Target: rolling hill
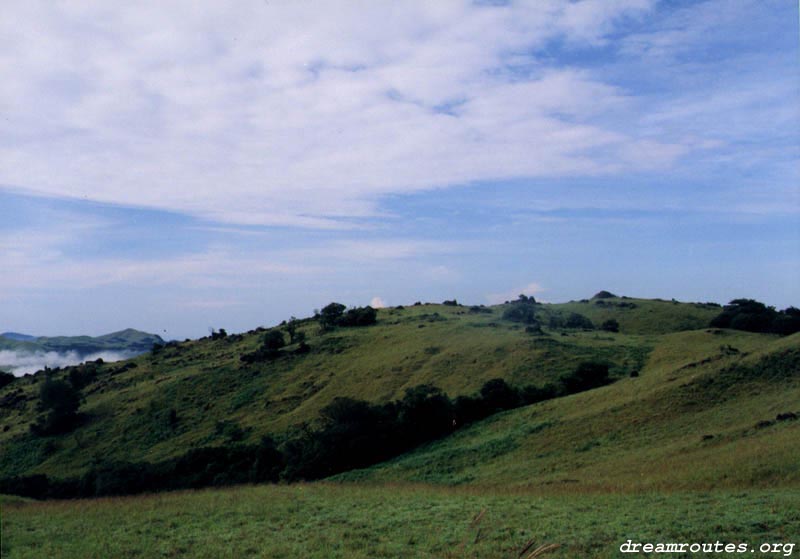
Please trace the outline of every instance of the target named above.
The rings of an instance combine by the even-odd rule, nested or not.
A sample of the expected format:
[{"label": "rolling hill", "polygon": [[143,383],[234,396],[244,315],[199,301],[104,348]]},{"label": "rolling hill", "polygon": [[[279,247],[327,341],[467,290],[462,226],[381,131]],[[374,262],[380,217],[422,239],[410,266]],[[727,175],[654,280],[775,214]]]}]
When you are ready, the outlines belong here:
[{"label": "rolling hill", "polygon": [[612,385],[499,414],[394,460],[369,469],[342,474],[338,479],[376,482],[401,481],[454,485],[472,484],[522,488],[565,487],[578,491],[683,490],[728,487],[758,487],[797,486],[800,482],[800,455],[796,452],[800,434],[800,333],[787,338],[765,340],[762,335],[720,330],[703,330],[664,335],[655,345],[639,377],[622,379]]},{"label": "rolling hill", "polygon": [[[81,386],[80,422],[73,430],[59,435],[39,436],[30,427],[43,413],[37,410],[44,373],[18,379],[0,390],[0,477],[37,474],[97,483],[97,463],[124,464],[115,472],[132,481],[145,464],[174,459],[185,466],[200,460],[200,470],[267,435],[289,442],[325,423],[321,416],[335,399],[348,396],[376,404],[402,399],[407,389],[433,383],[452,397],[475,394],[491,379],[502,378],[515,387],[548,385],[587,361],[608,363],[612,384],[497,413],[387,461],[334,476],[323,483],[231,487],[103,499],[40,502],[0,495],[3,519],[2,553],[11,557],[168,556],[185,557],[252,556],[287,557],[527,557],[544,548],[548,558],[611,557],[625,541],[736,542],[754,553],[764,541],[785,555],[791,553],[800,520],[800,458],[796,451],[800,435],[800,334],[781,336],[707,327],[721,309],[715,305],[607,297],[562,304],[536,306],[537,324],[514,322],[514,303],[490,307],[424,304],[378,310],[376,325],[322,331],[313,319],[237,334],[157,346],[148,354],[120,363],[93,363],[51,371],[50,376]],[[251,359],[272,332],[286,333],[296,326],[295,342],[262,359]],[[615,320],[618,333],[595,328]]]},{"label": "rolling hill", "polygon": [[[633,476],[648,464],[664,464],[664,456],[689,452],[699,462],[708,454],[731,461],[744,436],[774,448],[765,455],[777,461],[785,438],[797,434],[792,421],[746,434],[755,423],[792,410],[796,378],[798,338],[705,328],[720,309],[716,305],[613,297],[603,297],[563,304],[536,305],[541,331],[503,317],[513,303],[491,307],[427,304],[379,310],[376,325],[321,332],[313,319],[297,321],[298,330],[306,335],[308,351],[298,352],[297,344],[286,346],[276,358],[247,364],[240,358],[258,349],[267,329],[165,345],[162,349],[122,363],[91,364],[55,371],[55,378],[83,374],[81,423],[64,435],[36,436],[28,428],[40,416],[36,406],[42,374],[17,381],[0,391],[0,476],[42,473],[58,477],[80,475],[99,459],[155,462],[172,458],[198,447],[255,443],[265,435],[279,437],[304,425],[318,424],[320,410],[340,396],[378,403],[400,399],[408,388],[426,384],[438,386],[451,397],[474,394],[490,379],[502,378],[513,386],[542,385],[554,381],[586,360],[609,362],[614,385],[501,414],[372,471],[349,474],[360,479],[407,479],[459,484],[477,480],[521,484],[592,478],[593,483],[642,485]],[[793,372],[784,378],[743,379],[731,385],[737,397],[695,391],[699,382],[719,388],[729,367],[759,367],[774,354]],[[563,326],[576,313],[597,325],[612,318],[618,322],[619,333]],[[673,467],[669,476],[645,475],[646,483],[706,483],[714,475],[681,477]],[[753,482],[781,475],[784,465],[771,474],[753,472]],[[440,465],[417,471],[415,461]],[[740,388],[754,383],[758,398]],[[680,401],[686,393],[693,404]],[[626,468],[611,469],[615,461]],[[484,450],[492,460],[481,460]],[[744,482],[741,472],[734,479]]]}]

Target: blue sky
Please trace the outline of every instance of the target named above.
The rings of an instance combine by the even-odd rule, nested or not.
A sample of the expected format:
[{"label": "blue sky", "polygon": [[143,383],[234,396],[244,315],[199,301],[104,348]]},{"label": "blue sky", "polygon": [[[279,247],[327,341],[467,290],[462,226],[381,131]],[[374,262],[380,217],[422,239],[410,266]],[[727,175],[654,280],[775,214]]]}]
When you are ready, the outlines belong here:
[{"label": "blue sky", "polygon": [[781,308],[800,304],[800,91],[797,4],[788,0],[667,2],[651,0],[361,3],[350,0],[323,4],[287,1],[224,3],[169,2],[60,4],[11,1],[0,16],[0,257],[0,329],[41,334],[99,334],[132,326],[176,338],[204,336],[210,327],[239,331],[310,313],[329,302],[394,305],[454,298],[471,303],[493,303],[523,292],[554,302],[586,297],[603,288],[626,295],[723,302],[739,296],[754,297]]}]

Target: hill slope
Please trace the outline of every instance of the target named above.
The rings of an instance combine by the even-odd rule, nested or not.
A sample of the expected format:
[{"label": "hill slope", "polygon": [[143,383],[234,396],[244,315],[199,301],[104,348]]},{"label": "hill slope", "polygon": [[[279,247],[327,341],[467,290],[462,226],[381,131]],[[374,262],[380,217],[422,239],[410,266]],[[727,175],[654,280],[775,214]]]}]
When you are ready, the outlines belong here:
[{"label": "hill slope", "polygon": [[473,483],[523,487],[568,487],[572,491],[595,490],[666,489],[797,485],[800,481],[800,454],[796,453],[800,430],[800,333],[784,339],[765,340],[763,336],[731,331],[709,330],[667,335],[659,339],[639,377],[621,380],[613,385],[500,414],[390,462],[366,470],[344,474],[341,480],[428,482],[450,484]]},{"label": "hill slope", "polygon": [[[679,381],[667,379],[684,365],[693,374],[749,359],[777,343],[797,344],[796,339],[783,340],[767,335],[701,330],[720,309],[709,305],[613,298],[557,305],[538,305],[536,314],[545,327],[542,333],[502,318],[507,305],[486,308],[443,305],[427,305],[379,310],[377,325],[320,333],[316,321],[300,321],[298,329],[306,335],[310,351],[296,354],[297,345],[286,347],[278,358],[247,365],[239,358],[260,348],[263,331],[175,344],[124,363],[88,365],[54,373],[61,378],[76,370],[86,379],[81,425],[67,435],[44,437],[31,435],[27,426],[37,419],[36,401],[41,376],[18,381],[0,390],[0,475],[45,473],[60,477],[81,474],[97,459],[155,461],[177,456],[194,447],[258,441],[263,434],[280,435],[300,424],[317,422],[320,409],[337,397],[346,396],[380,403],[401,397],[407,388],[427,383],[437,385],[452,397],[475,393],[489,379],[500,377],[517,386],[549,383],[589,358],[610,362],[612,377],[627,379],[603,389],[499,416],[436,444],[473,444],[485,437],[490,454],[496,455],[480,473],[458,465],[477,456],[459,449],[461,458],[438,459],[437,472],[420,473],[402,460],[364,475],[378,480],[396,477],[452,483],[496,479],[525,483],[527,432],[553,432],[552,448],[588,448],[579,454],[580,459],[603,452],[616,453],[621,447],[602,442],[603,433],[619,431],[613,440],[635,439],[639,421],[656,430],[675,430],[681,423],[651,422],[644,401],[658,402],[662,391]],[[620,324],[620,334],[555,327],[577,311],[597,324],[612,317]],[[541,465],[552,470],[549,480],[559,479],[558,459],[574,465],[575,459],[554,452],[552,460]],[[570,421],[585,427],[551,429],[550,422],[564,422],[577,413]],[[739,353],[727,355],[717,357],[722,345],[735,346]],[[627,380],[632,373],[641,372],[640,378]],[[502,466],[500,458],[518,466]],[[774,386],[783,387],[786,381],[774,381]],[[532,420],[524,414],[542,414]],[[492,441],[496,431],[502,440]]]}]

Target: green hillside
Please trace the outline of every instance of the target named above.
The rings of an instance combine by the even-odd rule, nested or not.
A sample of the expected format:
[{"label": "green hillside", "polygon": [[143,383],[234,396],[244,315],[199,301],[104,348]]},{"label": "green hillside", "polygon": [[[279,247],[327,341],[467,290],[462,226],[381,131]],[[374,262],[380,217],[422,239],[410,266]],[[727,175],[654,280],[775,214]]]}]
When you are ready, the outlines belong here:
[{"label": "green hillside", "polygon": [[[424,384],[436,385],[451,397],[475,394],[488,379],[502,378],[515,387],[552,383],[582,362],[596,359],[610,364],[611,379],[621,379],[612,386],[499,415],[390,464],[355,477],[461,483],[473,480],[524,485],[590,476],[594,483],[642,485],[630,476],[648,460],[660,465],[665,457],[688,448],[699,462],[706,453],[731,457],[739,429],[791,409],[793,379],[763,380],[759,398],[749,398],[737,409],[736,398],[700,400],[688,413],[676,413],[683,391],[697,397],[692,385],[732,365],[743,367],[787,344],[787,352],[798,345],[797,338],[704,329],[719,310],[719,306],[611,297],[556,305],[536,305],[541,330],[503,318],[510,305],[487,307],[424,304],[379,310],[376,325],[321,332],[316,320],[297,321],[298,332],[305,333],[308,351],[298,352],[299,344],[286,346],[275,358],[247,364],[240,358],[259,349],[267,329],[172,344],[126,362],[83,365],[53,372],[54,378],[81,378],[80,424],[68,433],[48,436],[32,434],[30,426],[42,415],[37,406],[43,374],[18,380],[0,390],[0,476],[43,474],[59,477],[80,475],[99,460],[155,462],[179,456],[193,448],[258,442],[264,434],[279,438],[303,425],[315,426],[322,408],[343,396],[379,403],[402,398],[407,389]],[[562,325],[576,312],[592,321],[594,329],[569,328]],[[789,425],[756,432],[756,439],[792,436]],[[619,333],[601,331],[595,327],[612,318],[618,322]],[[648,484],[667,483],[675,470],[662,479],[656,475],[645,475]],[[737,418],[736,428],[722,424],[730,414]],[[701,483],[707,478],[695,473],[686,483]],[[638,463],[626,456],[639,448]],[[417,470],[414,464],[431,462],[431,466]],[[614,459],[627,466],[614,470]],[[586,472],[578,465],[591,462]],[[274,329],[286,332],[285,324]]]},{"label": "green hillside", "polygon": [[469,483],[527,488],[563,486],[578,490],[706,489],[716,487],[786,486],[800,484],[800,456],[797,452],[800,427],[800,334],[778,339],[740,332],[711,330],[665,335],[659,339],[639,377],[624,379],[606,387],[500,414],[464,429],[447,438],[372,469],[344,474],[342,480],[377,481],[407,481],[457,485]]},{"label": "green hillside", "polygon": [[[34,435],[29,426],[42,414],[36,409],[44,374],[18,379],[0,390],[0,476],[43,473],[57,479],[78,476],[100,461],[155,462],[184,455],[193,448],[257,443],[263,434],[280,437],[322,425],[319,412],[338,397],[347,396],[377,403],[401,399],[408,388],[434,383],[453,397],[476,394],[486,381],[500,376],[516,387],[550,384],[588,360],[608,362],[613,384],[495,414],[381,464],[332,477],[326,483],[250,486],[105,499],[39,502],[1,495],[4,557],[221,557],[532,557],[533,550],[549,545],[545,558],[611,558],[625,541],[736,542],[754,552],[762,542],[779,542],[779,553],[791,553],[800,519],[796,512],[800,493],[800,334],[781,336],[706,327],[721,309],[708,305],[620,298],[596,298],[588,301],[536,306],[536,325],[509,320],[511,304],[487,308],[449,305],[424,305],[379,310],[376,325],[321,331],[315,320],[294,322],[309,348],[290,343],[267,360],[245,363],[271,331],[287,332],[289,325],[168,345],[127,362],[93,363],[52,372],[83,387],[78,427],[62,435]],[[614,318],[619,333],[596,328]],[[587,328],[565,327],[577,320]],[[701,558],[730,555],[700,553]]]}]

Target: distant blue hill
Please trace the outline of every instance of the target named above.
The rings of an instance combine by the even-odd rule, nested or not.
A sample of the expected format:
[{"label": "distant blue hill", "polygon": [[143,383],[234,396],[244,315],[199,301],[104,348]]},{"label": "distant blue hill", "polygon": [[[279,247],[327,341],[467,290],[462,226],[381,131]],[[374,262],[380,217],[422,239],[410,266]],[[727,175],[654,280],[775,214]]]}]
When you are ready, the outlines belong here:
[{"label": "distant blue hill", "polygon": [[133,354],[140,354],[151,350],[154,344],[163,344],[164,340],[160,336],[131,329],[128,329],[98,337],[78,336],[37,337],[11,332],[0,335],[0,350],[7,350],[30,353],[37,352],[74,352],[80,356],[84,356],[107,351],[123,352]]},{"label": "distant blue hill", "polygon": [[0,337],[12,340],[19,341],[34,341],[38,337],[14,332],[6,332],[1,334],[0,333]]}]

